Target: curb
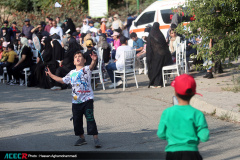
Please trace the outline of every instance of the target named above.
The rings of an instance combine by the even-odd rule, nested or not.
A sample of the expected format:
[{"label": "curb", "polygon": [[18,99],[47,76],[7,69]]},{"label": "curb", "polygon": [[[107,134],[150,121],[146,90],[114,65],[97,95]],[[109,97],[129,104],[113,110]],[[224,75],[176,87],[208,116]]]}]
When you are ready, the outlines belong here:
[{"label": "curb", "polygon": [[224,109],[219,107],[206,102],[198,99],[198,98],[193,97],[190,102],[191,105],[195,108],[199,110],[207,113],[213,115],[215,115],[221,119],[226,120],[234,121],[236,122],[240,122],[240,113],[238,113]]}]

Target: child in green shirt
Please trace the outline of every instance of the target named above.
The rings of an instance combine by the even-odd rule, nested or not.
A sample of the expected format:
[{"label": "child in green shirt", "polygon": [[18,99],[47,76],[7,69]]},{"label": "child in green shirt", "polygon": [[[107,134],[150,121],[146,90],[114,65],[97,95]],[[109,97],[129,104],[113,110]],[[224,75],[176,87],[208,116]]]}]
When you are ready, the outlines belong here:
[{"label": "child in green shirt", "polygon": [[204,114],[200,111],[194,108],[189,104],[190,100],[196,93],[196,83],[193,77],[187,74],[183,74],[175,78],[171,85],[175,88],[175,94],[178,101],[178,105],[175,105],[164,110],[161,117],[157,133],[157,135],[160,139],[164,139],[168,141],[168,145],[166,146],[165,151],[167,152],[166,156],[166,160],[202,160],[202,158],[198,151],[198,147],[199,141],[206,142],[209,138],[209,132],[207,123]]}]

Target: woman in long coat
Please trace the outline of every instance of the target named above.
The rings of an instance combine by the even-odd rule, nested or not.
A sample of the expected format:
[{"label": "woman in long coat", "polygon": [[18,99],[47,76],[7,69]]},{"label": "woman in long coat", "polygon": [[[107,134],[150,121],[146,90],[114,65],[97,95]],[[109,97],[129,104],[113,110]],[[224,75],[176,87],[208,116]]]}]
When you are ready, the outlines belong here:
[{"label": "woman in long coat", "polygon": [[155,22],[151,30],[148,38],[146,50],[147,64],[148,69],[149,85],[148,87],[157,88],[161,87],[163,85],[162,74],[162,70],[163,66],[166,66],[172,64],[172,57],[168,46],[162,33],[159,28],[159,23],[157,22]]}]

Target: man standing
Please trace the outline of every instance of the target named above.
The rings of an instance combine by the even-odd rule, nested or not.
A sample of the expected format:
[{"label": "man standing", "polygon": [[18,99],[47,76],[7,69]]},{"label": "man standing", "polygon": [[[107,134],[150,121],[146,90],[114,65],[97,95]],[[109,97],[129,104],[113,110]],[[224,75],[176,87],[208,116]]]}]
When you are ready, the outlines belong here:
[{"label": "man standing", "polygon": [[127,19],[127,23],[126,26],[129,34],[129,32],[130,28],[132,24],[132,21],[136,19],[132,14],[129,14]]},{"label": "man standing", "polygon": [[31,31],[34,27],[30,24],[30,20],[29,19],[25,19],[25,24],[22,29],[22,33],[26,36],[27,39],[32,39],[32,35]]},{"label": "man standing", "polygon": [[6,34],[11,34],[9,33],[10,31],[9,32],[10,29],[8,25],[8,21],[6,20],[5,19],[3,26],[1,28],[1,34],[3,34],[3,30],[2,32],[3,28],[6,29]]},{"label": "man standing", "polygon": [[10,27],[10,31],[11,41],[16,38],[16,33],[18,29],[16,26],[18,24],[14,21],[12,24],[12,27]]},{"label": "man standing", "polygon": [[43,26],[40,24],[38,24],[37,27],[33,28],[31,31],[31,32],[36,34],[37,36],[41,35],[41,37],[44,36],[49,36],[49,33],[43,30]]},{"label": "man standing", "polygon": [[62,25],[62,23],[60,21],[60,17],[58,17],[56,18],[57,26],[57,27],[61,27]]},{"label": "man standing", "polygon": [[60,36],[60,37],[62,41],[62,37],[63,33],[62,28],[57,26],[57,21],[53,21],[52,24],[53,26],[50,30],[50,35],[56,34]]},{"label": "man standing", "polygon": [[53,19],[52,18],[48,18],[48,23],[45,27],[44,31],[48,31],[46,32],[50,33],[50,29],[52,28],[52,23]]}]

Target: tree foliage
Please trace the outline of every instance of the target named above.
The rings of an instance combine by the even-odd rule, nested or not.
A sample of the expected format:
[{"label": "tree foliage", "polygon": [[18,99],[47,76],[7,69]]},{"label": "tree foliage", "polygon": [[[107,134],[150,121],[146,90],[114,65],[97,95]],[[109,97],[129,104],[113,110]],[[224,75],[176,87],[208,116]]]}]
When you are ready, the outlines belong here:
[{"label": "tree foliage", "polygon": [[88,9],[87,8],[88,1],[86,0],[6,0],[2,2],[0,2],[0,5],[5,6],[7,6],[18,11],[22,11],[26,12],[37,11],[48,8],[48,7],[52,6],[57,2],[59,2],[61,4],[65,4],[69,3],[73,6],[75,6],[80,7],[78,8],[84,7],[84,9]]},{"label": "tree foliage", "polygon": [[[213,56],[213,59],[225,61],[226,57],[231,61],[238,58],[240,50],[240,44],[239,46],[240,36],[239,32],[240,30],[240,0],[210,0],[212,1],[206,0],[188,0],[187,4],[186,2],[187,9],[186,13],[192,16],[194,16],[195,20],[187,25],[187,27],[180,25],[177,29],[179,33],[186,35],[187,38],[196,37],[200,35],[202,37],[202,41],[201,45],[196,45],[197,49],[200,51],[198,56],[201,57],[211,59]],[[211,49],[208,49],[210,39],[212,39],[216,42]]]}]

